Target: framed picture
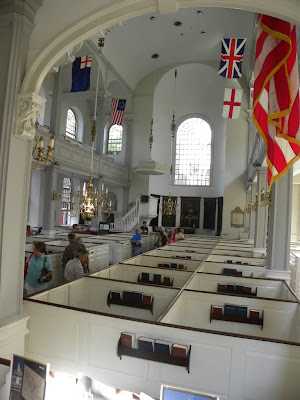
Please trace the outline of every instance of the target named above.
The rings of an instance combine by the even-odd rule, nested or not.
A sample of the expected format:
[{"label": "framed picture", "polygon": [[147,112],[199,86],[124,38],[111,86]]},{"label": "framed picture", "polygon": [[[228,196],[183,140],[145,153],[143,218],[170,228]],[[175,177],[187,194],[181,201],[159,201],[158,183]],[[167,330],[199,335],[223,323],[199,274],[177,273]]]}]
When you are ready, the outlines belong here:
[{"label": "framed picture", "polygon": [[200,198],[198,197],[181,197],[181,204],[180,225],[181,227],[198,228],[199,228],[200,208]]},{"label": "framed picture", "polygon": [[13,355],[11,365],[11,383],[9,399],[12,400],[45,400],[46,383],[46,379],[48,375],[49,369],[49,364],[40,363],[17,355]]},{"label": "framed picture", "polygon": [[167,386],[162,384],[161,389],[160,400],[206,400],[210,399],[219,400],[219,397],[213,395],[196,392],[191,391],[174,387]]},{"label": "framed picture", "polygon": [[244,227],[244,212],[241,208],[237,207],[231,212],[231,227],[234,227],[239,228]]}]

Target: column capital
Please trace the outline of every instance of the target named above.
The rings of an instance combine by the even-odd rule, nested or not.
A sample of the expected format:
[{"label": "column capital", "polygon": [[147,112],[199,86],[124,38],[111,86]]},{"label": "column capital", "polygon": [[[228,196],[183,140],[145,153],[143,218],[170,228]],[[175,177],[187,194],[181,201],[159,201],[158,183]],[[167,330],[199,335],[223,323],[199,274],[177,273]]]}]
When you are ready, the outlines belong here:
[{"label": "column capital", "polygon": [[46,100],[40,96],[33,92],[28,93],[22,93],[17,96],[18,108],[17,123],[17,127],[15,135],[20,138],[27,140],[32,140],[35,135],[36,129],[35,125],[37,117],[42,114],[42,105]]},{"label": "column capital", "polygon": [[261,174],[267,174],[268,172],[268,167],[262,166],[257,167],[259,166],[255,167],[258,173]]}]

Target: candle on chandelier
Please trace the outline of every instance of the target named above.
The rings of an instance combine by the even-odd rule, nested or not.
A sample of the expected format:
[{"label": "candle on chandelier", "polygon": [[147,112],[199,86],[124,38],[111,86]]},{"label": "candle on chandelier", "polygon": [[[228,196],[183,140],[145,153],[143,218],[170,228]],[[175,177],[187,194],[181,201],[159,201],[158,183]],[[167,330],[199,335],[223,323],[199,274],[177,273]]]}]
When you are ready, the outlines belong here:
[{"label": "candle on chandelier", "polygon": [[39,140],[39,147],[42,148],[43,148],[43,137],[41,136]]},{"label": "candle on chandelier", "polygon": [[50,138],[50,147],[53,148],[54,146],[54,140],[55,136],[53,133]]},{"label": "candle on chandelier", "polygon": [[107,195],[108,193],[108,189],[107,187],[105,192],[106,192]]},{"label": "candle on chandelier", "polygon": [[104,183],[102,183],[102,193],[104,190]]}]

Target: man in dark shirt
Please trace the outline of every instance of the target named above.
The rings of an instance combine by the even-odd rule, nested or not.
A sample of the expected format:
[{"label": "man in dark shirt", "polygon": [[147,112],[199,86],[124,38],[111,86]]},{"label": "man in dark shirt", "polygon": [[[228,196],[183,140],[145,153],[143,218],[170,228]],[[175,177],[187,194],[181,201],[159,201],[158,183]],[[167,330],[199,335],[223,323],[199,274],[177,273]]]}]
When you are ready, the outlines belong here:
[{"label": "man in dark shirt", "polygon": [[143,224],[140,229],[141,229],[142,233],[144,234],[148,234],[148,229],[147,224],[144,220]]},{"label": "man in dark shirt", "polygon": [[66,263],[70,260],[74,259],[74,257],[76,257],[77,252],[81,246],[82,245],[75,240],[76,238],[74,233],[70,233],[68,236],[68,239],[70,244],[65,248],[62,258],[62,267],[65,268]]}]

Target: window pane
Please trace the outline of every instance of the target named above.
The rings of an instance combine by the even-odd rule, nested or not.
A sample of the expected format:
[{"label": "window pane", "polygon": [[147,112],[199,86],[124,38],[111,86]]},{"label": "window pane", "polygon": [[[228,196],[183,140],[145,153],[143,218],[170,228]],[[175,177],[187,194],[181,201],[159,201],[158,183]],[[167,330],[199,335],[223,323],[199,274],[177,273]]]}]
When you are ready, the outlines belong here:
[{"label": "window pane", "polygon": [[107,153],[110,154],[117,154],[121,152],[122,150],[122,139],[123,127],[120,125],[114,125],[110,128],[109,132],[108,143],[108,149]]},{"label": "window pane", "polygon": [[212,133],[209,124],[201,118],[191,118],[184,121],[178,128],[176,136],[175,164],[174,181],[174,185],[182,185],[205,186],[211,185],[210,184],[211,152]]},{"label": "window pane", "polygon": [[74,139],[76,138],[76,134],[77,126],[76,118],[74,112],[70,109],[69,108],[67,113],[66,130],[66,136],[68,136]]}]

